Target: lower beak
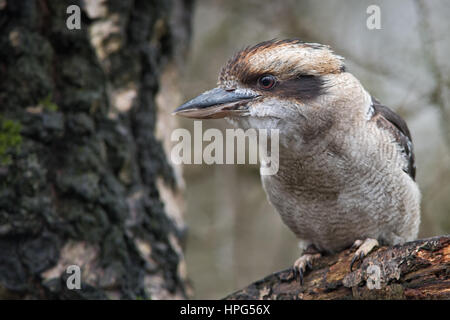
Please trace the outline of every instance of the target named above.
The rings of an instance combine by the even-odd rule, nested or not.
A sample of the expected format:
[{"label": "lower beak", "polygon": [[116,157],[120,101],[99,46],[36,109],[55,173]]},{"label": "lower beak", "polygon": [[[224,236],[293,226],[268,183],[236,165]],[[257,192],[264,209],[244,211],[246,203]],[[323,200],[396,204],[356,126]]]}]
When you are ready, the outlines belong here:
[{"label": "lower beak", "polygon": [[247,105],[248,101],[257,97],[258,95],[254,92],[250,90],[240,89],[226,90],[222,88],[215,88],[205,92],[177,108],[173,113],[184,117],[201,119],[212,118],[221,118],[233,115],[241,115],[247,111]]}]

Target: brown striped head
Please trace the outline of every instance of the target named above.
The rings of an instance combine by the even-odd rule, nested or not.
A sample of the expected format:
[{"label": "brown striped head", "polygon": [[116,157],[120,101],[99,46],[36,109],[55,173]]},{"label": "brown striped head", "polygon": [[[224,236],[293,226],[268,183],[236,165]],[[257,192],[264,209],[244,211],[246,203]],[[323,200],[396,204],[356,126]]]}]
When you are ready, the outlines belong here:
[{"label": "brown striped head", "polygon": [[251,85],[253,81],[263,75],[268,74],[275,76],[279,81],[285,81],[303,76],[321,76],[329,74],[336,74],[345,70],[342,57],[334,54],[328,46],[315,43],[305,43],[297,39],[291,39],[287,40],[273,40],[262,42],[252,47],[245,48],[233,56],[222,69],[219,78],[219,85],[226,87],[231,86],[236,82]]},{"label": "brown striped head", "polygon": [[304,104],[325,93],[327,86],[325,76],[342,73],[345,69],[343,62],[343,58],[333,53],[328,46],[312,43],[305,43],[297,39],[275,40],[266,41],[240,51],[231,58],[222,69],[220,74],[217,88],[206,92],[176,109],[175,113],[183,116],[195,118],[215,118],[251,115],[250,108],[260,106],[265,102],[273,104],[273,99],[283,99],[292,100]]}]

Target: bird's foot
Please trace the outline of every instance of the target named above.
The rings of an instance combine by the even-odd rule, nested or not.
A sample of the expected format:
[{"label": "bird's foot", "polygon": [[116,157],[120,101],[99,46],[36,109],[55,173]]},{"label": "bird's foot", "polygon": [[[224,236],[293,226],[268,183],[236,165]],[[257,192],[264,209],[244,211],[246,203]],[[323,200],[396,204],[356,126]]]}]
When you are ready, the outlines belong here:
[{"label": "bird's foot", "polygon": [[307,268],[312,269],[312,265],[313,261],[319,258],[320,258],[321,254],[319,253],[307,253],[305,254],[304,254],[300,257],[294,262],[293,269],[294,277],[299,279],[300,284],[302,285],[303,283],[303,278]]},{"label": "bird's foot", "polygon": [[372,238],[368,238],[363,241],[364,240],[356,240],[352,246],[352,248],[357,248],[357,249],[352,259],[350,266],[350,271],[353,271],[353,266],[358,259],[361,263],[365,256],[367,256],[375,247],[379,246],[379,244],[377,240]]}]

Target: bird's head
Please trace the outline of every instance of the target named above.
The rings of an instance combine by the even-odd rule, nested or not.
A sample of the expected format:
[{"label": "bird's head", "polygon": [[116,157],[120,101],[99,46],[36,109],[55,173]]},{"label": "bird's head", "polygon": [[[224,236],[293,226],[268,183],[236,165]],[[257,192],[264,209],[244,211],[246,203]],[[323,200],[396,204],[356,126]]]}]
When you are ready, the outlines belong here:
[{"label": "bird's head", "polygon": [[305,43],[296,39],[289,40],[274,40],[263,42],[243,50],[234,55],[221,70],[217,87],[200,95],[177,108],[174,113],[181,116],[200,119],[213,118],[228,118],[241,127],[246,128],[286,129],[292,127],[303,127],[306,135],[313,131],[320,130],[321,126],[328,125],[332,117],[331,113],[336,112],[331,105],[337,99],[346,97],[341,89],[345,87],[353,87],[348,78],[340,76],[346,74],[342,56],[335,55],[328,46],[311,43]]}]

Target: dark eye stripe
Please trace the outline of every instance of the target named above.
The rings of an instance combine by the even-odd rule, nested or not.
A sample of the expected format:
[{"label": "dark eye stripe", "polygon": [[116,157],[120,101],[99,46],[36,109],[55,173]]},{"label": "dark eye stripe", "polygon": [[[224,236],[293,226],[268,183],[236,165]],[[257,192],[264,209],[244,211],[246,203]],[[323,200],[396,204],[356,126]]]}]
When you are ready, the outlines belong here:
[{"label": "dark eye stripe", "polygon": [[295,98],[301,100],[310,100],[315,98],[324,93],[325,89],[326,89],[325,82],[322,77],[318,76],[307,75],[303,75],[295,78],[282,81],[276,86],[272,92],[278,96],[282,97],[291,98]]}]

